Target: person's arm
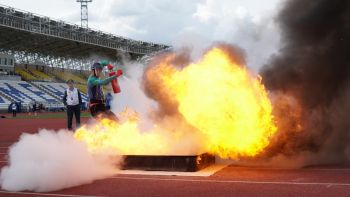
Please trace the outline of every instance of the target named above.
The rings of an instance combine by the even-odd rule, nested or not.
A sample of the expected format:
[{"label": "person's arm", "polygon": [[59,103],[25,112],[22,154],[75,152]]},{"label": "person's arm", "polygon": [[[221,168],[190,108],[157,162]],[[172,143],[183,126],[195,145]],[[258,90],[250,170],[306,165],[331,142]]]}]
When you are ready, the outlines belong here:
[{"label": "person's arm", "polygon": [[93,77],[89,78],[88,83],[92,85],[92,86],[101,85],[106,85],[112,81],[114,79],[118,77],[115,75],[112,76],[105,79],[99,79],[95,77]]},{"label": "person's arm", "polygon": [[67,104],[67,91],[65,90],[63,98],[63,102],[66,107]]},{"label": "person's arm", "polygon": [[79,105],[83,104],[82,103],[82,100],[80,91],[78,89],[78,93]]}]

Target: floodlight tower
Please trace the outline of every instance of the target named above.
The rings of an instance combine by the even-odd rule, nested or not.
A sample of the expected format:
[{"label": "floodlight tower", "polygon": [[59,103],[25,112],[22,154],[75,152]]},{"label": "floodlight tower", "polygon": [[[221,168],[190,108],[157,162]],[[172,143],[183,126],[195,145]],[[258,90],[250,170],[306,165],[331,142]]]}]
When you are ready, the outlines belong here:
[{"label": "floodlight tower", "polygon": [[92,2],[92,0],[77,0],[76,2],[82,3],[81,4],[81,27],[86,28],[88,28],[88,3]]}]

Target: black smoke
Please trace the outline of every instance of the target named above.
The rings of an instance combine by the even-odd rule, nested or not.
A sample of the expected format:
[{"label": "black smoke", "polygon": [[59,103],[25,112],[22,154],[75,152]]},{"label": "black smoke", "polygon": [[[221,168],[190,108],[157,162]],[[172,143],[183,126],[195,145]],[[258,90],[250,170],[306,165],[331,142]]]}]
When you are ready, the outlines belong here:
[{"label": "black smoke", "polygon": [[[350,24],[350,0],[287,0],[276,19],[282,31],[282,46],[278,54],[272,57],[270,62],[262,68],[261,73],[265,85],[269,91],[276,95],[275,100],[276,104],[274,113],[277,120],[277,124],[281,124],[279,132],[276,138],[269,148],[269,154],[274,155],[281,153],[285,155],[294,155],[304,152],[329,155],[329,161],[344,161],[350,144]],[[290,102],[285,103],[286,97]],[[323,159],[326,163],[328,159]]]}]

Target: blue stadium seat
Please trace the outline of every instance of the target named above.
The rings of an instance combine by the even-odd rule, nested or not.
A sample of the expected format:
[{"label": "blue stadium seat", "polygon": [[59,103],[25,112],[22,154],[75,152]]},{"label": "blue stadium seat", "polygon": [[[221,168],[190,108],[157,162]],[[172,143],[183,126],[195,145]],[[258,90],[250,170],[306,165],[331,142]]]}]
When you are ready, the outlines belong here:
[{"label": "blue stadium seat", "polygon": [[1,91],[8,96],[16,101],[22,102],[26,102],[35,101],[33,98],[22,92],[15,88],[11,85],[10,84],[5,82],[1,88],[0,86],[0,91]]},{"label": "blue stadium seat", "polygon": [[57,100],[51,97],[52,96],[48,97],[47,98],[47,94],[33,86],[27,83],[19,83],[19,85],[23,87],[29,91],[33,93],[39,97],[43,99],[48,102],[56,102]]},{"label": "blue stadium seat", "polygon": [[41,90],[34,86],[26,82],[22,81],[14,81],[2,80],[0,83],[0,91],[4,94],[16,101],[19,102],[25,103],[29,103],[33,101],[42,102],[49,102],[47,103],[53,102],[57,102],[57,99],[47,94]]},{"label": "blue stadium seat", "polygon": [[[66,87],[67,85],[63,83],[44,82],[43,82],[35,82],[33,83],[39,86],[52,94],[60,98],[63,98],[64,94],[64,90],[65,91],[67,87]],[[88,100],[88,96],[85,94],[81,92],[82,101],[85,102],[89,101]]]},{"label": "blue stadium seat", "polygon": [[[62,108],[63,106],[62,100],[64,93],[66,89],[66,84],[62,83],[44,82],[33,82],[33,84],[29,83],[25,81],[20,81],[0,80],[0,92],[17,102],[20,102],[26,106],[33,101],[37,102],[41,102],[55,106],[57,105],[57,108]],[[0,97],[0,109],[7,107],[11,102],[3,97]],[[83,103],[86,103],[88,100],[87,94],[81,93]],[[57,98],[52,97],[56,96]]]},{"label": "blue stadium seat", "polygon": [[1,97],[0,98],[0,103],[2,104],[6,103],[4,99]]},{"label": "blue stadium seat", "polygon": [[50,90],[50,92],[51,92],[59,97],[63,97],[64,96],[64,92],[58,90],[50,84],[48,84],[47,83],[46,88]]}]

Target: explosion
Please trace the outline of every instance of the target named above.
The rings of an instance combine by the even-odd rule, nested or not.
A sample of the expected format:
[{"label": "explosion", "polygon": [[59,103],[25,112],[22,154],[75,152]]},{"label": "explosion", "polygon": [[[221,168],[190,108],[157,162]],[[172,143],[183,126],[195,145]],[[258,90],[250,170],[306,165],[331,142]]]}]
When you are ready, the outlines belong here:
[{"label": "explosion", "polygon": [[[119,154],[126,155],[148,155],[185,154],[207,152],[225,158],[237,159],[243,157],[253,157],[262,152],[269,144],[270,139],[277,130],[272,115],[272,106],[265,89],[261,82],[261,77],[254,77],[235,57],[232,52],[223,47],[216,46],[207,51],[199,61],[186,64],[179,67],[173,63],[176,57],[175,53],[165,55],[144,73],[145,82],[146,86],[154,86],[158,95],[154,98],[162,108],[166,106],[172,108],[171,113],[157,118],[153,118],[153,128],[146,130],[140,129],[140,120],[135,114],[123,113],[119,115],[122,119],[119,123],[106,119],[100,120],[98,124],[91,126],[84,126],[76,131],[75,137],[87,143],[92,152],[111,148]],[[182,151],[178,151],[181,146]]]}]

